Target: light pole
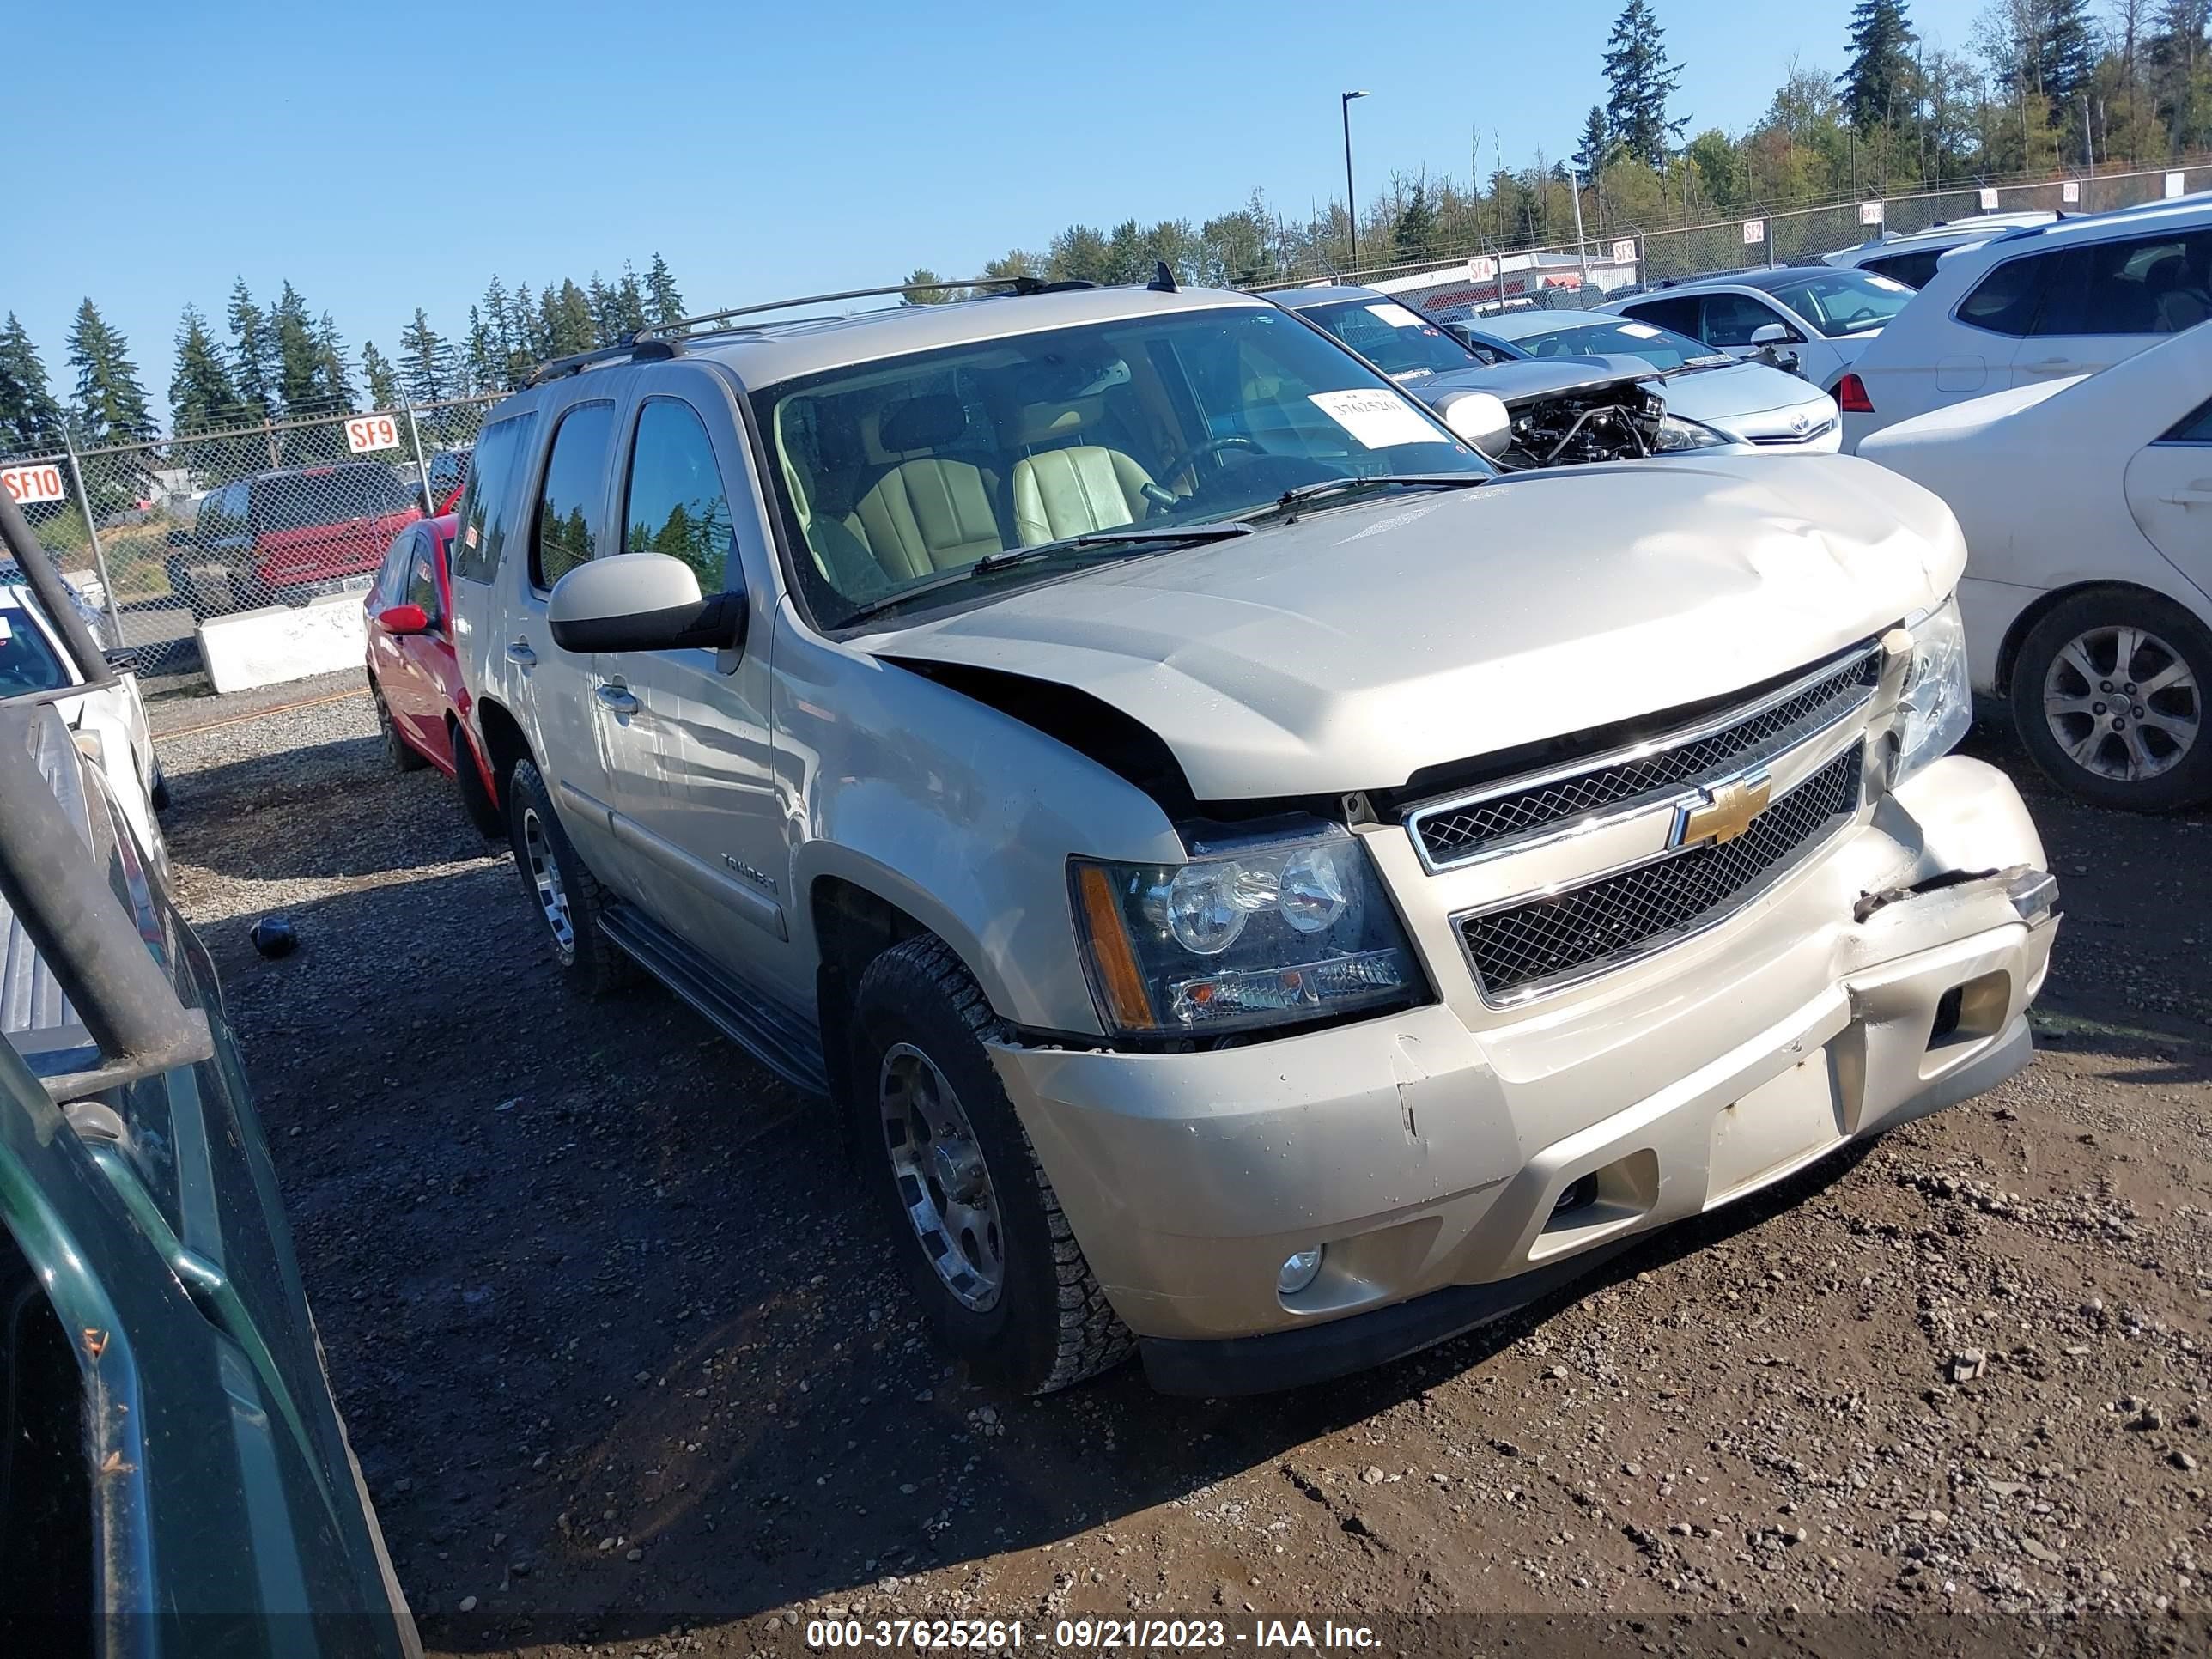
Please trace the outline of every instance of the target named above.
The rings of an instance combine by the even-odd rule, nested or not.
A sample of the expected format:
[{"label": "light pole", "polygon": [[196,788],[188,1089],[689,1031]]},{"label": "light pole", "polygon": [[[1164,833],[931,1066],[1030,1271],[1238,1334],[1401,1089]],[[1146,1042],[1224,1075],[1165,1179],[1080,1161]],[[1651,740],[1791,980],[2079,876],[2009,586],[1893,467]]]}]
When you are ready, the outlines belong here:
[{"label": "light pole", "polygon": [[1340,94],[1340,112],[1342,118],[1347,198],[1347,220],[1351,253],[1351,270],[1356,274],[1358,268],[1356,195],[1354,191],[1351,143],[1349,130],[1349,102],[1369,95],[1365,89],[1345,92]]}]

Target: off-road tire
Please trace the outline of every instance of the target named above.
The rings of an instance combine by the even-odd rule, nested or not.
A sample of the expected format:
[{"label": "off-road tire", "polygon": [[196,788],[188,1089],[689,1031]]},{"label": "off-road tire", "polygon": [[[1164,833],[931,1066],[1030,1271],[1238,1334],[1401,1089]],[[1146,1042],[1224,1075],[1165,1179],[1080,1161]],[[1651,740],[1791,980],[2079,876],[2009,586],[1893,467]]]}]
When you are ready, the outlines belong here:
[{"label": "off-road tire", "polygon": [[428,763],[426,757],[407,743],[399,733],[378,683],[372,678],[370,686],[380,735],[388,759],[396,770],[404,773],[419,770]]},{"label": "off-road tire", "polygon": [[471,825],[488,841],[496,841],[507,835],[507,821],[497,803],[486,787],[472,747],[458,722],[451,728],[452,754],[455,787],[465,816]]},{"label": "off-road tire", "polygon": [[[2212,799],[2212,633],[2179,605],[2146,591],[2118,588],[2084,592],[2062,602],[2041,617],[2023,638],[2012,665],[2008,690],[2016,735],[2039,769],[2061,790],[2091,805],[2152,814],[2179,810]],[[2196,685],[2199,719],[2196,739],[2187,753],[2164,772],[2135,781],[2102,776],[2073,760],[2052,731],[2044,705],[2045,678],[2054,659],[2073,641],[2092,629],[2114,626],[2140,629],[2170,646],[2188,668]]]},{"label": "off-road tire", "polygon": [[[548,787],[532,761],[518,761],[511,775],[508,793],[510,846],[528,902],[548,930],[546,936],[563,978],[580,994],[593,1000],[611,995],[635,983],[640,972],[633,960],[606,937],[599,921],[614,902],[612,894],[596,878],[568,839],[554,809]],[[564,947],[548,923],[526,847],[526,821],[534,812],[567,898],[573,938]]]},{"label": "off-road tire", "polygon": [[[943,1345],[980,1376],[1023,1395],[1042,1395],[1073,1385],[1117,1364],[1134,1351],[1135,1339],[1115,1315],[1087,1261],[983,1044],[1003,1029],[975,982],[950,947],[933,937],[921,935],[877,956],[862,975],[854,1005],[853,1079],[848,1091],[854,1148],[908,1280]],[[878,1093],[886,1054],[899,1042],[924,1054],[956,1091],[983,1153],[1007,1239],[1004,1283],[995,1304],[980,1313],[957,1301],[927,1258],[898,1192],[887,1147]]]}]

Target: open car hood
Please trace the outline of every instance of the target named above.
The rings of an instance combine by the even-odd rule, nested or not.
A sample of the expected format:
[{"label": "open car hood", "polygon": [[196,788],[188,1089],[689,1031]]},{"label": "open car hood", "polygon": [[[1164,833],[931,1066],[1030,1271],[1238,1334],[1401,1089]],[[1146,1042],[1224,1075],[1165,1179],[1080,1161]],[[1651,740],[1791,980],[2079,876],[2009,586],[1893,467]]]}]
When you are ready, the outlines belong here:
[{"label": "open car hood", "polygon": [[1425,402],[1434,402],[1446,394],[1468,391],[1487,392],[1499,398],[1510,409],[1544,398],[1612,387],[1627,382],[1657,380],[1656,371],[1643,359],[1622,355],[1507,360],[1493,365],[1402,380],[1401,388]]},{"label": "open car hood", "polygon": [[1964,568],[1965,548],[1949,509],[1918,486],[1855,458],[1807,457],[1782,468],[1760,457],[1719,456],[1525,472],[1469,491],[1389,494],[1218,544],[1114,562],[946,617],[851,641],[887,659],[963,665],[1076,688],[1127,713],[1169,745],[1200,801],[1316,795],[1401,786],[1417,769],[1608,724],[1729,693],[1806,665],[1942,600]]}]

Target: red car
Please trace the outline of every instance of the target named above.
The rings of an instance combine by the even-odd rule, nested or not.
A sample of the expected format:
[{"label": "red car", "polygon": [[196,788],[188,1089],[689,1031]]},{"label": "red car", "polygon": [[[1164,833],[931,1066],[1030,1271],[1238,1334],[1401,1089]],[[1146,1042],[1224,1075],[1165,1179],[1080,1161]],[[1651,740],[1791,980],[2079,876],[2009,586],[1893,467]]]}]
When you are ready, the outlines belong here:
[{"label": "red car", "polygon": [[422,516],[422,497],[384,464],[358,462],[263,472],[209,492],[191,531],[172,531],[167,572],[173,589],[198,619],[275,602],[298,602],[354,584],[374,568],[396,530]]},{"label": "red car", "polygon": [[468,734],[469,696],[447,629],[452,609],[448,552],[457,519],[451,514],[409,525],[392,542],[365,601],[368,677],[386,752],[398,770],[413,770],[430,763],[454,778],[469,817],[489,839],[505,835],[489,771]]}]

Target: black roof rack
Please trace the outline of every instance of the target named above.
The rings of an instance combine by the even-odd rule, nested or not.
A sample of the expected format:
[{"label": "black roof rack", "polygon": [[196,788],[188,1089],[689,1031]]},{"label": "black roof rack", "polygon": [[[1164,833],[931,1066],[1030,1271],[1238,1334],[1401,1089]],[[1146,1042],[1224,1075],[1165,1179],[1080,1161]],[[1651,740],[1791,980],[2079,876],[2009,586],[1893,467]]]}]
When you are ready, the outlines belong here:
[{"label": "black roof rack", "polygon": [[613,345],[553,359],[538,367],[521,384],[524,390],[603,362],[616,361],[656,361],[668,359],[680,354],[681,343],[653,336],[643,331],[635,331],[624,340]]}]

